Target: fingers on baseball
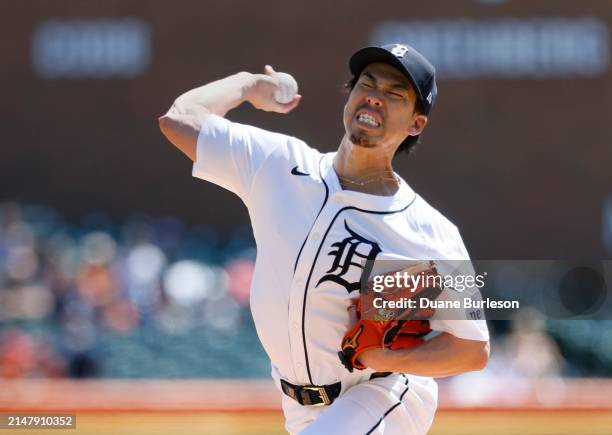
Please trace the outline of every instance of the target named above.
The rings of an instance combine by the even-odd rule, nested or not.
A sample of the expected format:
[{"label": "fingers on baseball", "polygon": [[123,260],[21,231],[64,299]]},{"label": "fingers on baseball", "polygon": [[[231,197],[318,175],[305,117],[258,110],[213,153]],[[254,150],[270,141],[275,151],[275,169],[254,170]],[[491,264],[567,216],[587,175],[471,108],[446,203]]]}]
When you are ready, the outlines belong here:
[{"label": "fingers on baseball", "polygon": [[294,109],[298,106],[302,97],[300,94],[297,94],[291,101],[285,104],[279,103],[277,103],[278,112],[283,113],[288,113]]}]

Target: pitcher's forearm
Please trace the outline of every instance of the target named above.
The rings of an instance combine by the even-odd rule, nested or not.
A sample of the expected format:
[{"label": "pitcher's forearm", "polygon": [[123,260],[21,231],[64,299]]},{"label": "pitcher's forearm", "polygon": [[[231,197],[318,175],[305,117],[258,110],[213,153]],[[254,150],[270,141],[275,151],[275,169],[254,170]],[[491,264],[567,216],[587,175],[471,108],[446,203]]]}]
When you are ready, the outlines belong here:
[{"label": "pitcher's forearm", "polygon": [[437,377],[450,376],[470,371],[483,369],[488,362],[490,348],[488,342],[482,341],[460,339],[447,333],[443,333],[438,336],[417,347],[396,350],[382,349],[374,349],[365,351],[359,358],[363,364],[377,371],[387,371],[408,373],[420,376]]},{"label": "pitcher's forearm", "polygon": [[176,99],[171,110],[184,115],[190,115],[198,117],[203,117],[208,113],[212,113],[223,117],[230,110],[238,106],[246,101],[247,91],[254,85],[255,81],[253,74],[246,72],[241,72],[191,90],[183,94]]},{"label": "pitcher's forearm", "polygon": [[258,109],[278,113],[287,113],[294,109],[299,103],[301,96],[296,94],[289,103],[279,103],[273,98],[274,94],[279,88],[279,79],[274,76],[275,72],[270,66],[266,66],[264,74],[254,74],[247,72],[241,72],[188,91],[177,98],[167,113],[158,119],[160,128],[166,138],[194,162],[196,158],[196,150],[199,133],[208,115],[213,114],[223,117],[231,110],[244,102],[248,102]]},{"label": "pitcher's forearm", "polygon": [[208,114],[225,116],[228,111],[246,101],[247,90],[252,87],[255,81],[254,75],[247,72],[241,72],[193,89],[179,96],[165,115],[161,116],[158,121],[162,132],[174,145],[194,162],[196,158],[196,147],[198,134]]}]

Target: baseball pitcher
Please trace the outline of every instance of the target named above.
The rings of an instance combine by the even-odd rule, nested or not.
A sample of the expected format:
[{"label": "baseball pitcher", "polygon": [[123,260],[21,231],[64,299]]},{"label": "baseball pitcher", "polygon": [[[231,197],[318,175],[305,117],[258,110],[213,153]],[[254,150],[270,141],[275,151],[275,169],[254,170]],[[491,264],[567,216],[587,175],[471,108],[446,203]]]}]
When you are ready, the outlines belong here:
[{"label": "baseball pitcher", "polygon": [[[225,116],[232,109],[246,102],[261,110],[286,114],[297,107],[301,99],[269,65],[262,75],[242,72],[189,91],[177,98],[168,112],[159,119],[161,131],[173,144],[193,161],[193,176],[211,182],[237,194],[248,208],[257,246],[257,258],[249,302],[259,337],[271,361],[271,373],[282,399],[287,431],[294,434],[424,434],[429,430],[437,405],[437,385],[433,379],[484,368],[489,356],[489,334],[484,320],[438,318],[433,310],[424,310],[408,320],[386,319],[382,321],[366,318],[362,282],[365,264],[385,259],[406,260],[424,276],[436,276],[436,260],[470,260],[456,226],[419,196],[392,168],[393,157],[400,151],[411,151],[426,125],[437,94],[434,68],[420,53],[404,43],[359,49],[348,61],[352,79],[346,84],[350,91],[342,115],[345,132],[336,152],[325,153],[297,138],[230,121]],[[413,295],[422,291],[435,298],[446,288],[410,288]]]}]

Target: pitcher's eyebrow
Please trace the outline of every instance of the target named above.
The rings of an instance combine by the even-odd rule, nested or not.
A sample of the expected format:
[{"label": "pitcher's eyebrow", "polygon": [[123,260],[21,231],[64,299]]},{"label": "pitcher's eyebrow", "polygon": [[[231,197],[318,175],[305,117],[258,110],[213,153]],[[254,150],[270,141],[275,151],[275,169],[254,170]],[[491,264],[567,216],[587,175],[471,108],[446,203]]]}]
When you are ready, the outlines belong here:
[{"label": "pitcher's eyebrow", "polygon": [[[394,82],[391,83],[391,87],[406,90],[412,85],[407,81],[405,82],[400,81],[396,79],[390,79]],[[369,72],[365,72],[361,74],[375,83],[379,82],[378,81],[375,75]]]}]

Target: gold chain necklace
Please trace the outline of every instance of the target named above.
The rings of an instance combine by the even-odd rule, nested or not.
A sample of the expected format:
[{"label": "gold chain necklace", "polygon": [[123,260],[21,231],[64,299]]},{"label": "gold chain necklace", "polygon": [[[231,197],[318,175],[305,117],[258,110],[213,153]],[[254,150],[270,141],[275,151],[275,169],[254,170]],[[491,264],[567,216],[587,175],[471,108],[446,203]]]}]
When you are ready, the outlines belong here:
[{"label": "gold chain necklace", "polygon": [[352,180],[338,175],[341,184],[348,184],[360,186],[364,186],[373,182],[380,181],[393,181],[399,186],[401,182],[398,176],[392,172],[385,173],[376,175],[369,175],[367,174],[355,180]]}]

